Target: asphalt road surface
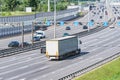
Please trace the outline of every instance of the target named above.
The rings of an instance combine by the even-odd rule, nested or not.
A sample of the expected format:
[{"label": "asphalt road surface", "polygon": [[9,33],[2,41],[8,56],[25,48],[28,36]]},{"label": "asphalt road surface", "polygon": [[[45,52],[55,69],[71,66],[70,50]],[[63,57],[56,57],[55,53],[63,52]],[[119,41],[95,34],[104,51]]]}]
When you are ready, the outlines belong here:
[{"label": "asphalt road surface", "polygon": [[117,28],[112,28],[114,29],[107,28],[103,30],[93,34],[80,38],[81,41],[82,39],[83,44],[78,46],[81,47],[82,51],[83,52],[79,55],[75,55],[77,56],[70,57],[64,60],[58,61],[49,61],[49,60],[45,55],[40,53],[40,50],[36,50],[20,54],[11,56],[9,57],[1,58],[0,61],[0,78],[3,78],[3,80],[22,80],[20,79],[29,80],[57,80],[57,79],[62,77],[66,75],[81,69],[89,65],[94,64],[94,63],[112,55],[116,54],[116,53],[120,52],[120,39],[117,37],[120,37],[119,31],[120,33],[120,29],[119,27]]}]

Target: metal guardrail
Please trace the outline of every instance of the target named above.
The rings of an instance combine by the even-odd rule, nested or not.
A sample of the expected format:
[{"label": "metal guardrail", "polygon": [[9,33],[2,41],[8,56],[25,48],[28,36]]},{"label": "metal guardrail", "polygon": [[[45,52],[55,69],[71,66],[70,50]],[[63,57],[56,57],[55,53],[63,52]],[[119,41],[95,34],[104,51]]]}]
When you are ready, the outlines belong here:
[{"label": "metal guardrail", "polygon": [[[78,71],[72,73],[66,76],[61,78],[57,80],[70,80],[76,77],[81,75],[81,74],[86,73],[84,71],[86,71],[86,70],[90,69],[89,71],[92,70],[90,68],[95,69],[96,67],[100,66],[106,63],[106,62],[112,61],[113,59],[115,59],[116,57],[120,56],[120,52],[104,59],[89,66],[88,66]],[[109,60],[109,59],[111,59]],[[108,61],[107,61],[108,60]],[[83,72],[83,73],[82,73]]]},{"label": "metal guardrail", "polygon": [[21,48],[23,47],[10,48],[2,50],[0,50],[0,57],[4,57],[17,54],[29,51],[33,50],[40,49],[41,46],[45,45],[45,41],[41,41],[43,42],[34,43],[33,45],[31,44],[28,46]]}]

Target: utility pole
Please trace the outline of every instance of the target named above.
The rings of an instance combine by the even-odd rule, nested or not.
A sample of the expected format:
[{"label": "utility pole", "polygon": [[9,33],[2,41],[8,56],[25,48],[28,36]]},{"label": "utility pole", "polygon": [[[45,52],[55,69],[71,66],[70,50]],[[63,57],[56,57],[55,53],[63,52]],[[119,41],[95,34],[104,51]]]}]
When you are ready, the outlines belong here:
[{"label": "utility pole", "polygon": [[56,0],[54,0],[54,38],[56,38]]},{"label": "utility pole", "polygon": [[50,12],[50,0],[48,0],[48,12]]},{"label": "utility pole", "polygon": [[34,36],[34,28],[35,24],[36,23],[32,22],[32,28],[31,26],[32,30],[31,28],[32,32],[31,30],[32,36],[32,46],[34,42],[33,38]]},{"label": "utility pole", "polygon": [[88,10],[88,33],[90,30],[89,22],[90,20],[90,2],[88,2],[89,9]]},{"label": "utility pole", "polygon": [[24,46],[23,47],[24,40],[24,22],[22,22],[22,49]]}]

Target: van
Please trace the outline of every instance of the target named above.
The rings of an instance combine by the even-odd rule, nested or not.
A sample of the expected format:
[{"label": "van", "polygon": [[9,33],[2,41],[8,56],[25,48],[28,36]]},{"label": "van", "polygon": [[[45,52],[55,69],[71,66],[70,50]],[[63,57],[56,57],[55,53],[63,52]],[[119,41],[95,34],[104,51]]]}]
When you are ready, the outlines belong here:
[{"label": "van", "polygon": [[34,36],[40,37],[41,38],[45,38],[45,32],[40,30],[39,30],[35,32]]}]

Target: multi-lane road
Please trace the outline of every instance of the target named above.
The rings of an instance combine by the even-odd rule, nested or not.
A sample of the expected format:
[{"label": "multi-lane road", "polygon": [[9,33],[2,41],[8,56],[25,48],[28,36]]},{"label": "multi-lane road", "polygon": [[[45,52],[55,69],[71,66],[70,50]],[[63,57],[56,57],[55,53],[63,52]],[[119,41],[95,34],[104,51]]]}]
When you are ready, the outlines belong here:
[{"label": "multi-lane road", "polygon": [[116,54],[116,53],[120,52],[120,39],[117,37],[120,37],[120,36],[118,33],[120,32],[120,28],[115,28],[113,29],[107,28],[101,31],[84,37],[80,38],[82,40],[83,44],[78,46],[81,47],[82,51],[83,52],[79,55],[71,57],[61,61],[49,61],[49,59],[45,57],[45,55],[40,53],[40,51],[38,50],[36,50],[20,54],[0,59],[0,77],[4,79],[2,80],[18,80],[22,79],[29,80],[57,80],[57,79],[62,77],[73,72],[74,72],[87,66],[90,65],[94,64],[94,63],[112,55]]},{"label": "multi-lane road", "polygon": [[[16,55],[11,56],[2,58],[0,58],[0,80],[56,80],[69,74],[82,69],[97,62],[102,60],[115,54],[119,52],[120,52],[120,41],[119,37],[120,37],[119,31],[120,33],[120,28],[118,27],[110,29],[109,27],[103,30],[90,35],[84,36],[86,37],[82,37],[78,38],[82,41],[82,44],[78,46],[82,49],[82,51],[80,55],[73,56],[68,58],[64,60],[58,61],[51,61],[44,55],[46,54],[41,54],[39,49],[23,53]],[[103,22],[104,20],[105,19],[100,19],[98,15],[98,14],[90,18],[88,18],[88,15],[94,15],[91,13],[89,14],[88,14],[83,18],[77,21],[82,21],[80,22],[86,21],[89,19],[94,19],[96,23],[97,22]],[[0,40],[0,43],[3,43],[2,45],[6,47],[6,44],[3,44],[6,43],[8,43],[8,41],[13,40],[20,40],[21,37],[19,35],[18,37],[14,37],[7,39]],[[56,32],[57,36],[58,37],[62,36],[63,33],[66,32],[65,27],[60,26],[62,27],[56,27],[57,34]],[[46,31],[47,39],[53,38],[53,27],[48,27],[50,28]],[[73,34],[82,31],[82,27],[78,27],[72,27],[72,30],[67,32]],[[26,34],[28,35],[25,35],[25,40],[30,41],[31,38],[30,34]],[[71,21],[71,25],[69,24],[71,26],[73,26]],[[99,15],[103,15],[102,13]]]}]

